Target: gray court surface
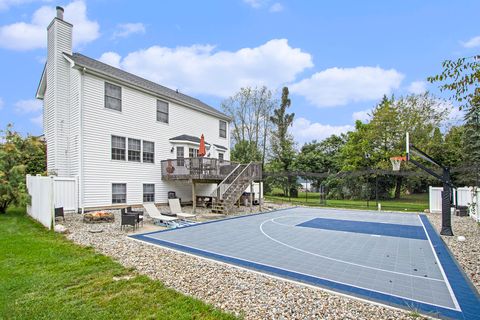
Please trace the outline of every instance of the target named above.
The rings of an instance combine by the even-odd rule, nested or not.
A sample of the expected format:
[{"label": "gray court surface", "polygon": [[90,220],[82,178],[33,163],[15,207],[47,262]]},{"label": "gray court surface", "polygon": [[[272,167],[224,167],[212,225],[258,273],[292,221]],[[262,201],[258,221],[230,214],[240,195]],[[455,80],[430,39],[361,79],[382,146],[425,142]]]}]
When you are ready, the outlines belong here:
[{"label": "gray court surface", "polygon": [[[458,302],[433,247],[422,220],[418,214],[368,212],[364,211],[306,208],[294,208],[273,212],[200,224],[195,226],[140,235],[135,238],[190,253],[291,279],[353,294],[367,299],[371,298],[388,303],[391,299],[417,303],[454,311],[460,310]],[[409,232],[395,232],[400,230]]]}]

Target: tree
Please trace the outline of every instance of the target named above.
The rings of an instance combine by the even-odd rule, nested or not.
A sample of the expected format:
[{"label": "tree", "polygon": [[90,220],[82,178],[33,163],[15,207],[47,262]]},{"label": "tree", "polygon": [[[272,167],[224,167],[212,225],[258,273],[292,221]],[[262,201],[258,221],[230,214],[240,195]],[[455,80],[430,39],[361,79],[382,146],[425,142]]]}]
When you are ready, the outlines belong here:
[{"label": "tree", "polygon": [[480,116],[480,55],[476,55],[471,57],[465,57],[454,60],[445,60],[442,64],[443,70],[440,74],[427,78],[431,83],[440,82],[440,91],[451,91],[453,96],[449,97],[459,103],[459,108],[466,111],[464,121],[465,119],[464,146],[465,160],[467,164],[475,167],[475,182],[477,186],[480,179],[480,126],[479,122]]},{"label": "tree", "polygon": [[11,205],[24,205],[28,198],[26,190],[25,179],[26,174],[34,174],[45,173],[45,145],[39,138],[31,136],[24,138],[18,133],[14,131],[12,125],[8,125],[6,129],[1,131],[0,144],[0,213],[5,213],[7,208]]},{"label": "tree", "polygon": [[[245,87],[231,97],[223,101],[221,105],[223,110],[227,114],[233,119],[232,124],[231,136],[233,145],[247,141],[256,150],[261,150],[261,158],[254,161],[261,161],[263,166],[267,150],[267,144],[270,126],[270,118],[275,102],[272,93],[266,86],[258,88]],[[248,160],[247,162],[255,160],[254,159],[246,158],[244,154],[240,158]],[[237,150],[247,150],[242,147]]]},{"label": "tree", "polygon": [[241,163],[257,162],[262,160],[262,153],[254,143],[250,141],[244,140],[236,143],[231,151],[231,160]]},{"label": "tree", "polygon": [[[287,87],[283,87],[282,92],[281,103],[279,107],[273,111],[273,115],[269,118],[273,126],[271,137],[271,149],[272,155],[271,166],[273,170],[277,171],[286,172],[290,171],[295,156],[294,143],[293,137],[291,135],[288,131],[289,127],[292,125],[294,117],[294,113],[289,114],[285,111],[291,106],[291,101],[289,97],[289,91]],[[284,195],[288,195],[291,194],[291,187],[295,181],[291,176],[286,179],[282,179],[283,184]]]}]

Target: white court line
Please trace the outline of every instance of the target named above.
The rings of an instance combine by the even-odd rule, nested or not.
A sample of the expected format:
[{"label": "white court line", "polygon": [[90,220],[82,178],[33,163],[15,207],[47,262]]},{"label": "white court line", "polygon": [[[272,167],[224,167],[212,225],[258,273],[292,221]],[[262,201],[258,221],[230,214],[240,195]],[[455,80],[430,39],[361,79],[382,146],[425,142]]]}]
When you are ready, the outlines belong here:
[{"label": "white court line", "polygon": [[[447,309],[458,311],[458,310],[450,307],[429,302],[406,297],[369,288],[358,286],[343,282],[326,278],[322,278],[315,275],[300,272],[277,266],[228,255],[222,253],[218,253],[189,245],[183,245],[175,242],[158,239],[149,235],[145,235],[145,237],[176,245],[184,246],[184,247],[201,251],[210,254],[219,255],[223,257],[230,258],[252,263],[257,265],[270,267],[272,268],[286,271],[301,275],[307,276],[322,280],[326,280],[332,282],[341,284],[352,287],[363,289],[368,291],[375,292],[399,298],[418,302]],[[208,260],[222,264],[224,264],[257,273],[287,281],[295,282],[304,285],[322,289],[335,293],[356,299],[366,301],[372,304],[372,300],[358,298],[355,293],[349,294],[342,293],[329,288],[328,285],[319,285],[306,283],[299,279],[283,277],[280,275],[271,274],[260,269],[252,269],[245,267],[239,266],[235,264],[221,261],[214,258],[210,258],[197,254],[191,253],[159,244],[153,244],[146,241],[133,238],[130,239],[158,246],[170,250],[178,252]],[[383,304],[388,306],[388,304]]]},{"label": "white court line", "polygon": [[448,289],[453,302],[458,310],[462,310],[461,309],[455,295],[447,277],[442,265],[441,264],[437,255],[427,231],[424,224],[419,215],[418,217],[426,235],[431,248],[442,275],[444,279]]},{"label": "white court line", "polygon": [[334,258],[327,256],[315,253],[295,247],[280,241],[270,236],[263,230],[263,226],[266,222],[270,222],[285,226],[293,227],[295,226],[283,224],[273,221],[278,218],[271,218],[273,219],[265,220],[260,226],[260,230],[265,236],[274,241],[282,245],[301,252],[304,253],[333,261],[365,268],[389,273],[397,274],[410,277],[419,278],[425,280],[442,282],[446,282],[441,279],[429,278],[405,273],[378,268],[356,263]]}]

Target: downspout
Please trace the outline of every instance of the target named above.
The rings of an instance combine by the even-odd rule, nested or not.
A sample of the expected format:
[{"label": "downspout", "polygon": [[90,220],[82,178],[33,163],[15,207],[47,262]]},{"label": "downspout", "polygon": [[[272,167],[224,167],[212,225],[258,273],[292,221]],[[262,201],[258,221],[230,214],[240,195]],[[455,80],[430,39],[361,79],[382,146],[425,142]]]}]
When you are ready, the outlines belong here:
[{"label": "downspout", "polygon": [[84,214],[84,154],[83,131],[84,127],[83,122],[83,114],[84,104],[83,106],[84,98],[84,80],[86,68],[82,67],[81,71],[80,92],[80,111],[79,109],[80,117],[80,173],[80,195],[79,199],[80,201],[81,213]]}]

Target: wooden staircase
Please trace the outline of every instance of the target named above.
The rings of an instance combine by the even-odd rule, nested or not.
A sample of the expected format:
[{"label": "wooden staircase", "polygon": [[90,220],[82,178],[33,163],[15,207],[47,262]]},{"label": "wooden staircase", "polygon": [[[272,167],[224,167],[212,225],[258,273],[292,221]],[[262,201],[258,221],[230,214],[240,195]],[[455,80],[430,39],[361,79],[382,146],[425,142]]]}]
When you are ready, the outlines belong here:
[{"label": "wooden staircase", "polygon": [[228,214],[233,208],[235,204],[240,198],[246,189],[254,180],[258,175],[258,164],[254,163],[250,163],[248,164],[240,164],[221,182],[212,194],[214,200],[212,206],[212,212],[217,213]]}]

